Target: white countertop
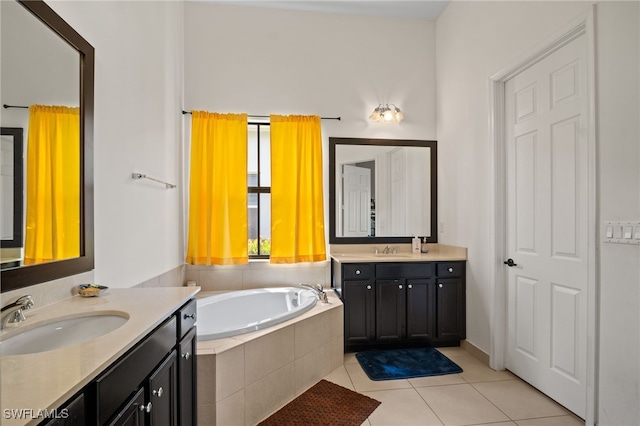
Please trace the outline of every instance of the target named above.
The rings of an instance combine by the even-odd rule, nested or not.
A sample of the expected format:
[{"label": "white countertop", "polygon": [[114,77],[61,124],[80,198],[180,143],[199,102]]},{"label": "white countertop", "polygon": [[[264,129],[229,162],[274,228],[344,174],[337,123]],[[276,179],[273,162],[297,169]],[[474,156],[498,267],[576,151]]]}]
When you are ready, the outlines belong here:
[{"label": "white countertop", "polygon": [[[114,311],[124,312],[129,315],[129,320],[119,328],[98,338],[82,344],[40,353],[0,357],[0,424],[5,425],[38,424],[43,418],[32,418],[41,410],[51,410],[57,408],[87,384],[156,327],[199,291],[199,287],[162,287],[152,288],[109,289],[100,297],[86,298],[76,296],[36,309],[25,311],[26,321],[17,328],[9,328],[0,332],[0,339],[14,333],[16,329],[26,330],[44,322],[63,319],[93,312]],[[21,419],[14,419],[8,410],[34,410]]]},{"label": "white countertop", "polygon": [[[410,245],[396,245],[390,244],[391,247],[397,247],[397,253],[383,254],[381,249],[386,246],[378,244],[376,245],[343,245],[331,247],[331,258],[340,263],[381,262],[407,262],[430,261],[467,261],[467,249],[463,247],[452,246],[440,244],[428,244],[428,253],[410,253]],[[378,247],[379,253],[375,254],[375,247]]]}]

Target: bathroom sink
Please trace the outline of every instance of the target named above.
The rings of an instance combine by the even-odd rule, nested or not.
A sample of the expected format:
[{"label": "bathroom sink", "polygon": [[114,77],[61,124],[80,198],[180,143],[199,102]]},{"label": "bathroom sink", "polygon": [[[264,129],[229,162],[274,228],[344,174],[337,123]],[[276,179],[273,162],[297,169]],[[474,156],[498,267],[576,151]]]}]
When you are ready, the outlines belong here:
[{"label": "bathroom sink", "polygon": [[32,354],[54,350],[87,342],[104,335],[122,326],[128,321],[129,317],[125,312],[119,312],[109,311],[47,322],[31,326],[25,325],[25,331],[18,334],[9,333],[9,337],[0,341],[0,356]]}]

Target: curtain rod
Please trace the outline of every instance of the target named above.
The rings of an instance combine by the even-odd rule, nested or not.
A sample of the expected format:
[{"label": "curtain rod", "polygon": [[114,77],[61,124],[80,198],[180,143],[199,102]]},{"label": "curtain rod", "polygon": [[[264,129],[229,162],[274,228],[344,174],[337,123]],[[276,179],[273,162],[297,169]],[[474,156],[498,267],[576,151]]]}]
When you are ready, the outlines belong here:
[{"label": "curtain rod", "polygon": [[[271,116],[267,115],[258,115],[248,114],[247,113],[248,117],[255,118],[268,118]],[[340,121],[342,117],[319,117],[323,120],[336,120]],[[191,112],[193,111],[188,111],[182,110],[182,114],[184,115],[193,113]]]},{"label": "curtain rod", "polygon": [[29,107],[27,106],[19,106],[13,105],[3,104],[3,106],[5,109],[10,108],[16,108],[25,109],[29,109]]}]

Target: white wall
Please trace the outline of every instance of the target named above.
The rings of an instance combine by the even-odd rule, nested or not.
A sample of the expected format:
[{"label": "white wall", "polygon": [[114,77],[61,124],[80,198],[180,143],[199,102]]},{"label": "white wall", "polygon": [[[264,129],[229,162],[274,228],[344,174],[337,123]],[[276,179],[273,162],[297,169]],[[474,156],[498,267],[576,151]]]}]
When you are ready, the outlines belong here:
[{"label": "white wall", "polygon": [[[587,11],[592,5],[587,2],[451,2],[436,24],[439,168],[439,212],[441,220],[446,222],[444,234],[440,234],[440,242],[468,247],[467,298],[467,340],[489,353],[494,278],[493,211],[494,202],[493,177],[493,145],[489,138],[489,77],[534,47],[570,21]],[[638,88],[639,71],[638,2],[603,2],[597,6],[596,21],[598,157],[600,220],[640,220],[640,134],[638,123],[640,98]],[[599,424],[640,424],[638,408],[640,373],[638,341],[640,335],[639,298],[640,266],[639,247],[600,245],[600,354]]]},{"label": "white wall", "polygon": [[136,171],[177,184],[181,184],[182,156],[182,127],[183,13],[183,4],[179,2],[96,1],[90,2],[64,1],[48,1],[49,5],[94,46],[96,52],[95,85],[94,171],[95,177],[95,282],[114,287],[128,287],[157,276],[183,264],[182,231],[182,192],[180,188],[169,190],[153,182],[131,180],[131,173]]},{"label": "white wall", "polygon": [[[328,225],[328,137],[354,137],[420,139],[434,139],[436,134],[435,119],[435,23],[412,20],[399,20],[246,7],[198,2],[185,2],[185,108],[222,112],[245,112],[251,114],[315,114],[327,117],[342,116],[342,121],[323,120],[325,175],[325,220]],[[400,124],[371,123],[367,117],[379,103],[394,103],[405,112],[405,120]],[[277,265],[264,264],[264,268],[278,269],[274,276],[281,276]],[[269,284],[260,280],[243,284],[259,286]],[[282,269],[284,274],[298,274],[298,269]]]}]

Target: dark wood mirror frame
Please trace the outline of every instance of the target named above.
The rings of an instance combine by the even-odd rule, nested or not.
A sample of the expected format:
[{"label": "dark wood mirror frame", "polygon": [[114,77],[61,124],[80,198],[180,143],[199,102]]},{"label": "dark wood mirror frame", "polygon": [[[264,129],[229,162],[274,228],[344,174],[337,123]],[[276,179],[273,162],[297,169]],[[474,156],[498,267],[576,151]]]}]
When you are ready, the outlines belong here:
[{"label": "dark wood mirror frame", "polygon": [[12,213],[13,219],[13,238],[0,241],[0,248],[19,248],[23,246],[23,129],[18,127],[2,127],[0,130],[0,135],[7,136],[12,136],[13,140],[13,172],[14,176],[13,183],[13,209]]},{"label": "dark wood mirror frame", "polygon": [[337,237],[336,232],[336,145],[360,145],[365,146],[369,145],[384,146],[412,146],[427,147],[431,148],[430,179],[431,202],[430,209],[430,236],[426,238],[428,243],[437,243],[437,197],[437,141],[415,140],[381,139],[347,138],[329,137],[329,240],[330,244],[377,244],[400,243],[411,243],[411,236],[401,237],[396,236],[382,237]]},{"label": "dark wood mirror frame", "polygon": [[80,256],[75,258],[2,270],[0,274],[0,284],[2,293],[8,291],[65,277],[92,270],[94,266],[94,220],[93,197],[93,125],[94,103],[94,67],[95,55],[94,48],[79,34],[42,0],[16,0],[44,24],[76,50],[80,57],[80,151],[81,171],[80,182],[81,186],[80,207],[81,214],[80,233]]}]

